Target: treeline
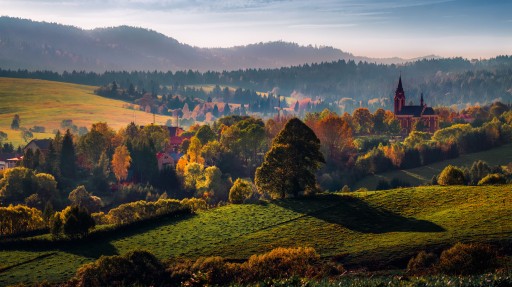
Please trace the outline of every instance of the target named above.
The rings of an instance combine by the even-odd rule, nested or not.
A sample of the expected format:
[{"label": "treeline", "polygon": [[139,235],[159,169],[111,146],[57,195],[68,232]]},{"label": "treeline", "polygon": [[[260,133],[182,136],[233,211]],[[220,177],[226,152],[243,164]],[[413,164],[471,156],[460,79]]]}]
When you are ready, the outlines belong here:
[{"label": "treeline", "polygon": [[277,92],[282,95],[300,94],[313,98],[319,97],[330,103],[335,103],[344,98],[356,101],[349,109],[362,105],[375,108],[375,99],[381,99],[380,107],[391,107],[391,102],[398,74],[402,73],[405,83],[406,95],[409,100],[416,101],[422,91],[425,95],[427,104],[431,106],[473,103],[489,103],[497,99],[507,102],[511,100],[510,87],[512,80],[512,56],[500,56],[489,60],[471,61],[460,58],[423,60],[403,65],[388,65],[340,60],[336,62],[304,65],[277,69],[252,69],[233,71],[215,72],[179,71],[173,72],[109,71],[100,74],[82,71],[65,72],[61,74],[49,71],[0,70],[0,77],[34,78],[100,86],[115,82],[123,89],[129,90],[131,86],[140,92],[164,95],[170,92],[192,97],[201,96],[201,91],[186,86],[195,85],[211,85],[234,86],[254,91]]}]

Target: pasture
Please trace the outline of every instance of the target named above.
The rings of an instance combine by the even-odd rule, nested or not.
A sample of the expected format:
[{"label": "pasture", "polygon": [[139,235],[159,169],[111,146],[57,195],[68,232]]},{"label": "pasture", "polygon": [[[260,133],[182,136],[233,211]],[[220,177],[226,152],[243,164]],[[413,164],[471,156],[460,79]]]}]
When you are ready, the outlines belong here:
[{"label": "pasture", "polygon": [[508,144],[503,146],[480,152],[462,155],[457,158],[434,163],[432,164],[405,170],[395,170],[378,174],[367,176],[355,184],[354,189],[362,188],[366,188],[370,190],[374,190],[378,183],[378,181],[383,179],[388,181],[394,178],[407,182],[413,186],[418,186],[426,183],[430,183],[433,176],[439,174],[447,165],[464,166],[470,168],[474,161],[483,160],[492,166],[499,165],[506,165],[512,161],[512,144]]},{"label": "pasture", "polygon": [[358,192],[342,194],[326,194],[311,198],[279,200],[257,205],[230,205],[175,219],[166,219],[146,224],[139,227],[108,234],[97,239],[58,246],[42,247],[29,242],[21,246],[12,247],[2,244],[0,250],[0,260],[2,267],[0,274],[0,285],[46,280],[53,281],[62,281],[70,278],[81,264],[92,261],[103,255],[121,254],[134,249],[146,249],[161,259],[180,257],[221,256],[234,260],[245,260],[252,254],[266,252],[276,247],[308,246],[313,247],[324,257],[337,257],[349,268],[364,266],[375,268],[403,267],[409,258],[421,250],[439,250],[459,241],[468,242],[480,242],[509,240],[512,229],[512,185],[478,187],[458,186],[446,187],[436,186],[398,189],[378,192]]},{"label": "pasture", "polygon": [[[153,114],[127,108],[129,104],[122,101],[101,97],[94,94],[96,87],[58,82],[30,79],[0,78],[0,130],[8,134],[7,142],[12,142],[15,147],[26,144],[19,130],[12,130],[10,126],[14,115],[19,114],[21,121],[20,127],[29,129],[36,125],[45,127],[45,133],[33,133],[34,138],[48,138],[53,137],[53,130],[60,129],[62,120],[71,119],[74,125],[79,127],[84,126],[90,129],[92,123],[100,122],[107,122],[109,126],[117,130],[122,127],[126,127],[132,121],[139,125],[146,125],[153,122]],[[171,117],[155,115],[155,123],[163,125]]]}]

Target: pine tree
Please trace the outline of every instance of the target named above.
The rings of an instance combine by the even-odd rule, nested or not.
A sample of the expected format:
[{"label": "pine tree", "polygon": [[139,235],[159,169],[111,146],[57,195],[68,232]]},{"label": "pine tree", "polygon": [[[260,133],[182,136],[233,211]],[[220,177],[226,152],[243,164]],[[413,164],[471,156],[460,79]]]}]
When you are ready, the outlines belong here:
[{"label": "pine tree", "polygon": [[63,176],[69,178],[74,178],[76,174],[76,157],[75,150],[73,142],[73,137],[69,129],[68,129],[62,141],[62,147],[60,155],[60,171]]}]

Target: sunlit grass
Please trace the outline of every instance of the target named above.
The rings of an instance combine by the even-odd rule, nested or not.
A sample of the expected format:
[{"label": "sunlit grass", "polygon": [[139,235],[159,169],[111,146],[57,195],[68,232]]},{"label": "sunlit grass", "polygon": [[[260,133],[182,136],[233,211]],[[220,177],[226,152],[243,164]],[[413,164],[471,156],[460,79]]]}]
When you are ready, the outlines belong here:
[{"label": "sunlit grass", "polygon": [[470,167],[474,161],[481,160],[486,161],[490,166],[501,165],[505,165],[512,162],[512,145],[508,144],[500,147],[481,152],[462,155],[460,157],[439,162],[416,168],[404,170],[396,170],[368,176],[356,183],[354,188],[359,188],[364,187],[370,190],[374,190],[377,185],[379,180],[389,180],[396,178],[407,182],[414,186],[421,185],[427,182],[431,182],[432,177],[439,174],[446,166],[450,165]]},{"label": "sunlit grass", "polygon": [[[140,111],[136,111],[126,108],[128,103],[121,101],[101,97],[94,94],[95,87],[75,84],[29,79],[0,78],[0,130],[8,134],[8,142],[12,142],[16,146],[25,144],[20,132],[11,130],[10,127],[14,114],[19,114],[21,119],[21,127],[30,128],[37,125],[45,127],[46,134],[33,133],[35,138],[44,138],[53,137],[53,129],[60,129],[62,120],[71,119],[75,125],[90,128],[91,124],[100,121],[106,122],[115,129],[124,127],[133,121],[141,125],[146,125],[153,122],[153,115]],[[156,124],[164,124],[171,117],[155,115]]]},{"label": "sunlit grass", "polygon": [[[246,259],[254,253],[264,253],[276,247],[313,246],[323,257],[342,256],[345,264],[349,266],[376,262],[380,264],[406,260],[420,250],[445,248],[456,242],[483,241],[508,239],[512,233],[512,185],[501,186],[472,187],[464,186],[443,187],[437,186],[400,189],[387,191],[324,195],[311,199],[290,199],[262,205],[229,205],[180,219],[167,219],[130,230],[119,232],[96,241],[57,250],[41,250],[33,253],[34,257],[46,252],[59,251],[55,255],[22,265],[0,274],[0,284],[39,281],[39,270],[45,270],[44,280],[61,281],[72,275],[80,264],[91,261],[102,255],[122,254],[134,249],[146,249],[161,259],[176,257],[222,256],[232,259]],[[15,256],[9,251],[1,251],[0,262],[16,262]],[[25,252],[23,256],[30,257],[32,252]]]}]

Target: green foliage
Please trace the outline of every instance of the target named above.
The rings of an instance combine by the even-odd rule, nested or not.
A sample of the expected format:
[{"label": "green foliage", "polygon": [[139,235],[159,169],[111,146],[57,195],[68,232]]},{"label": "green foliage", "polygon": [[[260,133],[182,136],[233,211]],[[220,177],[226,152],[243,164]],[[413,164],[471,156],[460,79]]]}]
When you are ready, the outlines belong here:
[{"label": "green foliage", "polygon": [[14,205],[10,205],[7,207],[0,207],[0,235],[12,235],[25,232],[44,228],[45,226],[42,216],[42,212],[37,209],[21,205],[12,206]]},{"label": "green foliage", "polygon": [[159,216],[182,213],[189,213],[194,209],[190,208],[199,204],[190,202],[186,205],[177,200],[169,199],[160,199],[154,202],[139,201],[123,204],[110,210],[106,216],[106,221],[111,224],[122,225]]},{"label": "green foliage", "polygon": [[253,194],[253,190],[252,183],[249,181],[239,178],[234,182],[234,183],[229,192],[229,202],[236,204],[240,204],[245,202],[244,201],[250,198]]},{"label": "green foliage", "polygon": [[437,180],[438,184],[443,185],[464,185],[465,183],[465,179],[463,171],[459,168],[451,165],[448,165],[439,175],[438,179]]},{"label": "green foliage", "polygon": [[73,136],[68,128],[65,134],[62,141],[62,145],[60,155],[60,173],[65,177],[70,178],[74,178],[76,174],[76,169],[77,169],[75,149],[73,142]]},{"label": "green foliage", "polygon": [[146,251],[132,251],[123,255],[103,256],[94,262],[83,265],[77,271],[75,277],[71,281],[74,286],[89,286],[93,287],[110,286],[168,286],[164,265],[152,254]]},{"label": "green foliage", "polygon": [[465,244],[459,242],[449,249],[442,252],[439,262],[438,267],[440,271],[449,274],[475,274],[482,273],[496,267],[497,263],[497,254],[493,247],[489,245],[477,243]]},{"label": "green foliage", "polygon": [[81,185],[76,188],[69,194],[68,198],[73,205],[86,210],[91,213],[98,212],[102,205],[102,202],[100,198],[96,196],[92,196],[86,189],[85,186]]},{"label": "green foliage", "polygon": [[479,181],[477,185],[481,186],[482,185],[494,185],[505,184],[508,182],[507,181],[506,177],[502,174],[496,173],[492,173],[494,174],[489,174],[484,177]]},{"label": "green foliage", "polygon": [[404,143],[405,146],[412,148],[416,147],[418,145],[423,144],[430,140],[431,139],[431,135],[429,133],[421,131],[422,130],[414,130],[405,138]]},{"label": "green foliage", "polygon": [[217,136],[212,130],[209,125],[202,125],[197,131],[195,135],[200,141],[202,145],[204,145],[211,141],[214,141],[217,137]]},{"label": "green foliage", "polygon": [[287,196],[297,196],[303,194],[315,193],[316,185],[315,172],[325,160],[320,150],[320,142],[314,133],[310,128],[297,118],[293,118],[287,122],[284,128],[273,140],[271,149],[265,156],[264,163],[256,170],[255,181],[256,185],[260,193],[267,193],[274,198],[284,198]]},{"label": "green foliage", "polygon": [[24,201],[24,199],[37,191],[37,181],[34,173],[32,170],[22,167],[14,167],[16,168],[9,169],[5,171],[3,177],[0,181],[0,195],[1,199],[4,204],[15,203],[19,203]]},{"label": "green foliage", "polygon": [[55,218],[52,223],[52,234],[58,235],[62,234],[72,239],[81,238],[86,237],[91,229],[95,227],[95,223],[93,219],[89,213],[84,209],[80,208],[77,206],[68,206],[62,211],[57,213],[54,217],[60,217],[60,220]]}]

